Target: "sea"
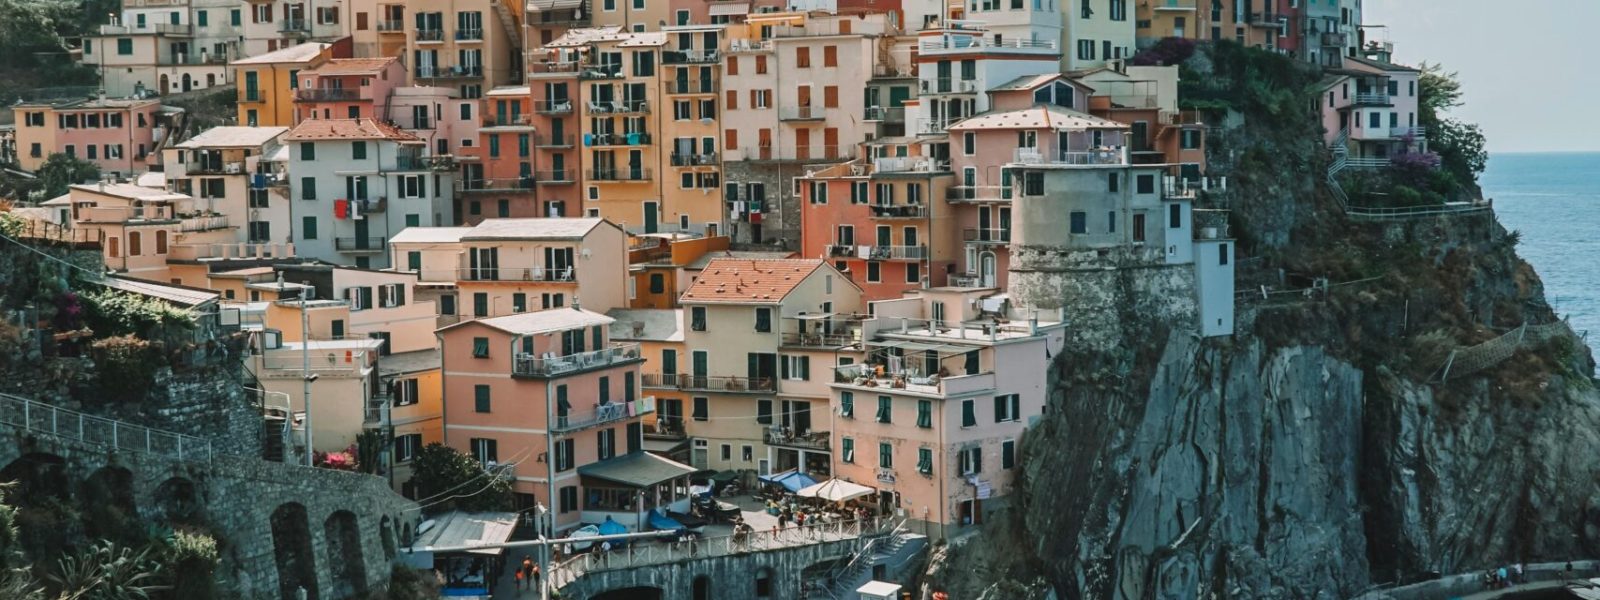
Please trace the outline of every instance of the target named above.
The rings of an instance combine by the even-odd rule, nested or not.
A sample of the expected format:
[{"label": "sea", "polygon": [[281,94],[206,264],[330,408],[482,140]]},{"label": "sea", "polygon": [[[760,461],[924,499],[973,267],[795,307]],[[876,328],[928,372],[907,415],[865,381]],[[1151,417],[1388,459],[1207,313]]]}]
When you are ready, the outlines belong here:
[{"label": "sea", "polygon": [[1547,298],[1558,314],[1569,318],[1574,331],[1590,333],[1587,337],[1591,349],[1600,348],[1600,229],[1600,153],[1492,153],[1480,181],[1485,196],[1492,199],[1500,221],[1508,229],[1522,232],[1518,253],[1535,267],[1544,284]]}]

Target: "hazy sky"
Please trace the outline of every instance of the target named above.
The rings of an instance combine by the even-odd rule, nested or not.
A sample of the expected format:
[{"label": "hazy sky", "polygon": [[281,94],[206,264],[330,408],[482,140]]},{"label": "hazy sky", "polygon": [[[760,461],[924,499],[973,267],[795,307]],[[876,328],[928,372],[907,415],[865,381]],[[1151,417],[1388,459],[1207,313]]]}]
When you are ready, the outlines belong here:
[{"label": "hazy sky", "polygon": [[1600,37],[1600,0],[1365,0],[1363,24],[1389,26],[1385,29],[1368,29],[1369,38],[1387,36],[1396,46],[1395,62],[1412,65],[1425,61],[1443,63],[1447,70],[1458,71],[1464,88],[1466,105],[1454,110],[1452,116],[1482,124],[1491,151],[1600,151],[1600,110],[1593,102],[1600,93],[1600,74],[1588,60]]}]

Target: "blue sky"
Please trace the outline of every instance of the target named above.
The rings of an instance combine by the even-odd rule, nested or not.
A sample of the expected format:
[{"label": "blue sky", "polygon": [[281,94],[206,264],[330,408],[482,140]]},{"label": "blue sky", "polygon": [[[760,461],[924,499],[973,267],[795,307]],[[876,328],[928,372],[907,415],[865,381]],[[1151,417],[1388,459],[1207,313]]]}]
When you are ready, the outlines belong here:
[{"label": "blue sky", "polygon": [[1364,25],[1386,25],[1385,29],[1367,29],[1369,38],[1388,39],[1396,45],[1396,62],[1412,65],[1425,61],[1443,63],[1447,69],[1459,72],[1465,91],[1466,105],[1455,110],[1453,116],[1482,124],[1492,152],[1544,151],[1600,151],[1600,108],[1595,101],[1600,94],[1600,68],[1593,62],[1594,49],[1600,46],[1600,0],[1365,0]]}]

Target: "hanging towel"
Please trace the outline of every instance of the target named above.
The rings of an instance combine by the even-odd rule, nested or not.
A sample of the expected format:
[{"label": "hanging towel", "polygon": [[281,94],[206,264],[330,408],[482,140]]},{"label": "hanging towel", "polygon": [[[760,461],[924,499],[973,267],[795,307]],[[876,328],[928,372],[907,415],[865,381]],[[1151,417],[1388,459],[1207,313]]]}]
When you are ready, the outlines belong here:
[{"label": "hanging towel", "polygon": [[632,132],[627,134],[627,145],[639,145],[640,141],[640,134],[636,132]]},{"label": "hanging towel", "polygon": [[859,258],[864,259],[870,259],[872,247],[868,245],[860,245],[857,250]]},{"label": "hanging towel", "polygon": [[587,147],[593,145],[594,136],[590,133],[585,133],[583,137],[584,141],[584,145]]}]

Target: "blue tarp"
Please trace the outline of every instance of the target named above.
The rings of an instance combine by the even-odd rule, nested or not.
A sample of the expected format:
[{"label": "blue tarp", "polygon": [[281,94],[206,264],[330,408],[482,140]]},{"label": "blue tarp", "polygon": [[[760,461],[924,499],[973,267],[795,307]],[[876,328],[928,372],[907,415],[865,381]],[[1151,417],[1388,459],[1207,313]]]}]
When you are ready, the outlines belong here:
[{"label": "blue tarp", "polygon": [[760,480],[770,483],[781,485],[790,492],[797,492],[802,489],[815,485],[817,481],[805,474],[800,473],[796,470],[783,471],[784,472],[761,476]]},{"label": "blue tarp", "polygon": [[652,529],[656,530],[671,531],[676,531],[685,527],[683,524],[672,518],[657,511],[651,511],[648,519],[648,523]]}]

